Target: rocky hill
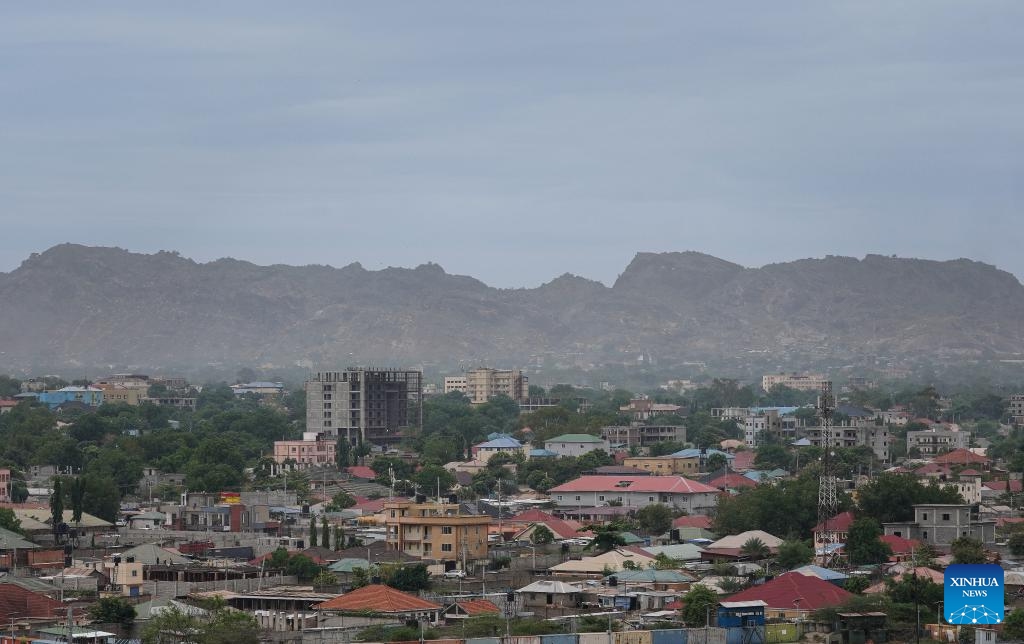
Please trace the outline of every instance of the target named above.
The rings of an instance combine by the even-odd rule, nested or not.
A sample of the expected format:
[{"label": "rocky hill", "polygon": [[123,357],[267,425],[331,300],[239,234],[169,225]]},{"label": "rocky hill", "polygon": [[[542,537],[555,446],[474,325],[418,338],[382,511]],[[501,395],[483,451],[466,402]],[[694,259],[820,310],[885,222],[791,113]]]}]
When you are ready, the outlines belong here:
[{"label": "rocky hill", "polygon": [[65,244],[31,256],[17,270],[0,275],[0,371],[33,365],[176,367],[195,365],[296,365],[455,363],[459,360],[523,365],[530,355],[573,356],[577,360],[599,362],[645,351],[667,364],[675,360],[708,360],[752,351],[776,356],[807,355],[835,359],[868,354],[894,356],[982,357],[1024,353],[1024,288],[1012,274],[965,259],[943,262],[883,257],[809,259],[750,269],[699,253],[637,254],[612,287],[567,274],[535,289],[494,289],[470,277],[450,275],[437,265],[369,271],[360,266],[260,266],[228,258],[201,265],[169,251],[151,255]]}]

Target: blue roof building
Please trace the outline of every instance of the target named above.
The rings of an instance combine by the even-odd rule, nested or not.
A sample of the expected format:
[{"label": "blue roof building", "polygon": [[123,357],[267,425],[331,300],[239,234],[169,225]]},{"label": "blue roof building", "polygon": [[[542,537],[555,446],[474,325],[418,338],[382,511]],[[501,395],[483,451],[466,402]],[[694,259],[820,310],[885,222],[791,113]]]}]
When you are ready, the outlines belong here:
[{"label": "blue roof building", "polygon": [[69,386],[58,390],[49,391],[45,391],[39,394],[38,398],[39,402],[46,404],[52,410],[66,403],[75,402],[93,407],[97,407],[103,403],[103,390],[91,387]]}]

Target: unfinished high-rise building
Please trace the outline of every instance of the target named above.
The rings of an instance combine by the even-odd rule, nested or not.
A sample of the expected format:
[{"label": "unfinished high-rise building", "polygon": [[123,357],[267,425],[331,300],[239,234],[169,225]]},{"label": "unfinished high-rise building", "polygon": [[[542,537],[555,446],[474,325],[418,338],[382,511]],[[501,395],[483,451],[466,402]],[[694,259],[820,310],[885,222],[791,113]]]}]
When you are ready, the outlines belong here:
[{"label": "unfinished high-rise building", "polygon": [[366,443],[387,447],[398,443],[406,430],[422,428],[422,371],[390,369],[384,370],[354,368],[341,371],[316,372],[306,381],[307,411],[307,431],[345,438],[351,444]]}]

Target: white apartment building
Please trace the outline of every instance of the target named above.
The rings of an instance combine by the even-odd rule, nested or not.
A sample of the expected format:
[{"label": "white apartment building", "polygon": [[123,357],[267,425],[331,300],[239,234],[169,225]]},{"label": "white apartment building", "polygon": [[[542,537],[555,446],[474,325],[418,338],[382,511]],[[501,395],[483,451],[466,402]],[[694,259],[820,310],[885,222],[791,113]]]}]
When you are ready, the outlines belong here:
[{"label": "white apartment building", "polygon": [[444,378],[443,389],[443,393],[448,394],[453,392],[457,392],[465,394],[467,390],[467,379],[465,375],[460,376],[447,376]]}]

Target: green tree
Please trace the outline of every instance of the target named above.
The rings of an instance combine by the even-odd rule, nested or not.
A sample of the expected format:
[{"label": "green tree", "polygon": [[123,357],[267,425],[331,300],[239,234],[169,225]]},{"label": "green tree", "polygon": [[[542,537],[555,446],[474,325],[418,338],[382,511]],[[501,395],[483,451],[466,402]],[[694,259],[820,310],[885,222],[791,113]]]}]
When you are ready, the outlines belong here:
[{"label": "green tree", "polygon": [[141,633],[142,644],[202,644],[201,624],[199,620],[174,607],[173,607],[152,617],[147,622]]},{"label": "green tree", "polygon": [[864,576],[850,576],[844,583],[844,589],[852,593],[859,595],[863,593],[870,585],[870,580]]},{"label": "green tree", "polygon": [[951,543],[950,549],[954,559],[953,563],[960,564],[976,564],[985,563],[987,559],[983,543],[976,539],[964,536],[956,539]]},{"label": "green tree", "polygon": [[531,541],[535,544],[539,545],[552,543],[554,539],[554,535],[550,529],[542,524],[535,527],[531,535]]},{"label": "green tree", "polygon": [[314,578],[321,572],[322,568],[318,565],[310,558],[301,554],[296,554],[289,557],[285,570],[288,575],[294,575],[303,580],[310,580]]},{"label": "green tree", "polygon": [[692,627],[706,626],[709,612],[715,610],[719,601],[716,593],[705,585],[693,585],[683,598],[684,607],[682,611],[683,619],[687,626]]},{"label": "green tree", "polygon": [[814,551],[811,545],[806,542],[799,540],[785,540],[778,546],[777,559],[777,563],[783,568],[789,570],[810,563],[813,559],[814,555]]},{"label": "green tree", "polygon": [[944,598],[944,590],[942,585],[934,583],[929,578],[906,574],[899,580],[890,580],[886,581],[888,595],[893,602],[907,604],[920,604],[928,606],[930,610],[935,610]]},{"label": "green tree", "polygon": [[645,506],[636,512],[635,517],[641,530],[648,535],[661,535],[669,531],[672,527],[673,515],[672,510],[666,505],[659,503],[653,503]]},{"label": "green tree", "polygon": [[1003,633],[1006,638],[1012,640],[1020,640],[1024,639],[1024,609],[1015,609],[1005,616],[1003,628]]},{"label": "green tree", "polygon": [[716,452],[709,456],[706,461],[706,470],[709,472],[715,472],[724,469],[728,463],[728,459],[722,454]]},{"label": "green tree", "polygon": [[2,528],[18,534],[23,534],[21,528],[21,523],[14,512],[8,508],[0,508],[0,528]]},{"label": "green tree", "polygon": [[318,547],[318,529],[316,519],[316,517],[311,515],[310,519],[309,536],[309,547]]},{"label": "green tree", "polygon": [[333,549],[337,552],[345,548],[345,535],[344,528],[340,524],[336,524],[333,529],[333,541],[334,545]]},{"label": "green tree", "polygon": [[135,619],[136,615],[136,609],[124,599],[119,597],[100,598],[100,600],[89,608],[89,615],[92,620],[103,623],[127,625],[132,623]]},{"label": "green tree", "polygon": [[72,508],[72,521],[77,524],[81,522],[84,506],[84,494],[85,492],[83,483],[80,477],[76,477],[71,482],[70,497]]},{"label": "green tree", "polygon": [[782,445],[776,444],[766,444],[759,447],[756,454],[754,462],[755,467],[768,470],[775,469],[790,469],[793,461],[786,449]]},{"label": "green tree", "polygon": [[963,500],[959,493],[952,486],[942,487],[934,485],[922,485],[913,475],[883,473],[867,484],[858,489],[858,503],[862,514],[874,518],[880,523],[886,523],[912,520],[914,515],[913,504],[933,503],[960,504]]},{"label": "green tree", "polygon": [[82,476],[83,500],[83,511],[112,523],[116,521],[120,510],[120,496],[115,482],[100,475],[88,473]]},{"label": "green tree", "polygon": [[262,635],[262,631],[253,615],[240,611],[218,610],[213,612],[212,617],[202,626],[202,644],[259,644]]},{"label": "green tree", "polygon": [[395,589],[407,592],[413,592],[429,589],[431,584],[429,572],[426,565],[420,564],[413,565],[404,565],[390,569],[385,578],[385,584]]},{"label": "green tree", "polygon": [[336,512],[356,505],[357,501],[352,495],[345,491],[341,490],[333,496],[331,500],[326,507],[326,510],[332,512]]},{"label": "green tree", "polygon": [[63,520],[64,503],[62,477],[55,477],[53,485],[53,490],[50,498],[51,520],[51,528],[55,537],[57,536],[59,527]]},{"label": "green tree", "polygon": [[1024,531],[1016,531],[1008,538],[1008,546],[1011,553],[1015,556],[1024,556]]},{"label": "green tree", "polygon": [[625,540],[621,533],[621,526],[614,524],[610,524],[602,526],[588,526],[588,529],[592,531],[595,535],[594,539],[583,550],[594,550],[599,554],[607,552],[625,544]]},{"label": "green tree", "polygon": [[760,538],[752,537],[744,542],[740,549],[740,554],[753,561],[757,561],[765,559],[769,557],[771,553],[770,549]]},{"label": "green tree", "polygon": [[892,552],[889,546],[880,539],[882,532],[880,524],[871,517],[862,517],[855,520],[850,527],[846,543],[846,550],[849,561],[854,565],[865,565],[878,564],[887,561]]}]

